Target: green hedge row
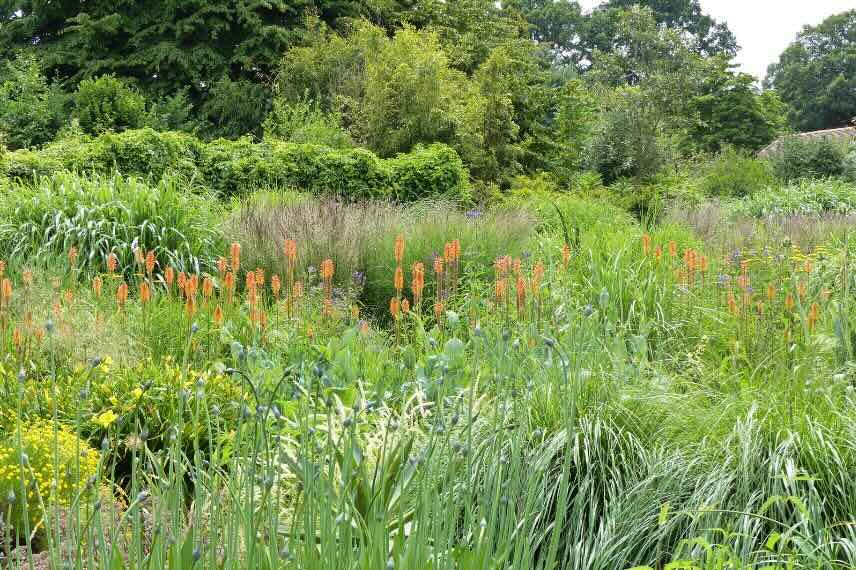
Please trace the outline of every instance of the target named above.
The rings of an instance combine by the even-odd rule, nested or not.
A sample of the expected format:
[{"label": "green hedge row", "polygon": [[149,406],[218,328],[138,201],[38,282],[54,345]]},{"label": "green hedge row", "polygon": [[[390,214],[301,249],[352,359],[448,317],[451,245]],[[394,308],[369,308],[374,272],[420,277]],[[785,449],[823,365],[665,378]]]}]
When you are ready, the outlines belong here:
[{"label": "green hedge row", "polygon": [[118,172],[157,180],[168,172],[183,175],[226,196],[272,186],[292,188],[318,194],[334,194],[353,200],[371,198],[390,198],[401,201],[436,195],[447,195],[466,200],[469,190],[468,173],[457,153],[450,147],[440,144],[417,148],[413,152],[384,160],[364,149],[335,149],[315,145],[270,141],[255,143],[249,139],[221,140],[205,143],[188,134],[176,132],[160,132],[148,128],[102,135],[96,138],[76,137],[61,139],[37,150],[0,151],[0,174],[5,178],[31,179],[38,175],[48,175],[65,170],[102,173]]}]

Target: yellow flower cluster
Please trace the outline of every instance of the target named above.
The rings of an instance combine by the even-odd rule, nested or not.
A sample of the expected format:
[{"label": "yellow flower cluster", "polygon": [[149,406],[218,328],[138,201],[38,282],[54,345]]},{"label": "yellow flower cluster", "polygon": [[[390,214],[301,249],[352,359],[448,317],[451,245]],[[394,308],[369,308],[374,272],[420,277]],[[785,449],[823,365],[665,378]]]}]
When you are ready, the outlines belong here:
[{"label": "yellow flower cluster", "polygon": [[25,511],[24,504],[32,527],[41,520],[46,506],[62,507],[70,505],[80,493],[84,492],[87,480],[96,475],[99,461],[99,454],[84,441],[64,427],[55,428],[50,424],[42,422],[23,427],[21,438],[21,443],[24,459],[20,456],[16,432],[7,433],[0,447],[0,504],[5,512],[11,506],[13,526],[22,524]]}]

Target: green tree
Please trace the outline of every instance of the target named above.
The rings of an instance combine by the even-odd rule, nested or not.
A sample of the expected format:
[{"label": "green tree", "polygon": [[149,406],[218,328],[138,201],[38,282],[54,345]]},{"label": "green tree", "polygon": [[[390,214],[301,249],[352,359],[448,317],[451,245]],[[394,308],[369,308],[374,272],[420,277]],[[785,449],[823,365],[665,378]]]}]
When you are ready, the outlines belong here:
[{"label": "green tree", "polygon": [[762,95],[758,93],[751,75],[740,73],[733,73],[724,60],[718,58],[710,62],[701,82],[700,91],[690,102],[690,111],[694,116],[688,130],[688,139],[699,149],[710,152],[717,152],[726,145],[745,150],[755,151],[765,146],[783,132],[786,120],[784,106],[774,92],[768,91]]},{"label": "green tree", "polygon": [[591,167],[599,171],[607,182],[622,177],[634,177],[638,181],[653,176],[675,153],[675,143],[694,123],[696,114],[693,105],[694,98],[700,94],[707,66],[704,58],[695,51],[685,37],[676,31],[659,26],[648,8],[635,7],[622,13],[615,38],[626,48],[605,53],[595,49],[591,68],[585,78],[599,94],[598,120],[591,140],[589,162]]},{"label": "green tree", "polygon": [[57,84],[49,82],[42,72],[40,65],[32,53],[21,52],[13,59],[0,63],[0,72],[2,76],[0,83],[0,133],[4,142],[10,149],[15,149],[39,145],[51,141],[61,126],[65,115],[64,111],[68,98]]},{"label": "green tree", "polygon": [[[304,40],[311,31],[306,28],[307,17],[313,15],[331,25],[363,13],[365,3],[351,0],[129,0],[120,3],[106,0],[90,0],[86,2],[52,2],[44,0],[11,0],[0,5],[0,55],[18,48],[36,51],[49,76],[56,75],[74,85],[85,79],[107,74],[130,79],[151,99],[172,95],[188,87],[191,104],[213,118],[215,126],[210,134],[228,134],[251,116],[237,108],[242,117],[237,123],[226,119],[228,106],[221,102],[205,106],[210,97],[222,97],[232,86],[223,77],[242,86],[261,86],[271,79],[283,52]],[[257,131],[266,109],[254,115],[258,122],[248,127]]]},{"label": "green tree", "polygon": [[807,131],[846,126],[856,115],[856,9],[832,16],[816,27],[807,26],[781,55],[779,61],[769,67],[766,84],[775,89],[781,98],[790,108],[790,120],[794,128],[801,131]]},{"label": "green tree", "polygon": [[392,39],[385,42],[367,63],[365,73],[365,92],[362,108],[365,140],[370,147],[383,157],[410,150],[417,144],[451,140],[454,129],[451,111],[457,91],[455,86],[465,80],[462,74],[451,69],[435,33],[405,28],[396,33]]},{"label": "green tree", "polygon": [[637,86],[617,88],[606,93],[601,97],[599,117],[593,132],[588,150],[588,166],[602,175],[605,182],[610,183],[624,177],[632,177],[639,182],[654,176],[666,165],[672,151],[665,120],[658,110],[659,104],[648,90]]},{"label": "green tree", "polygon": [[695,48],[699,54],[707,56],[716,55],[724,55],[730,58],[734,57],[738,50],[736,38],[725,23],[719,22],[703,12],[699,0],[609,0],[600,8],[608,10],[616,8],[621,9],[627,9],[637,5],[650,8],[658,24],[662,24],[671,29],[678,30],[691,36]]}]

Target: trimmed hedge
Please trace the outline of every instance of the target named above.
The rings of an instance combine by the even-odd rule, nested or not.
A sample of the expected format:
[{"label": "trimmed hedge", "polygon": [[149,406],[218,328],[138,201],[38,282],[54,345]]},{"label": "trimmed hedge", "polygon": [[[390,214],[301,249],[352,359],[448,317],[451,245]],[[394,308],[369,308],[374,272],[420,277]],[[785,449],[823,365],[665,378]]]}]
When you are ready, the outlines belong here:
[{"label": "trimmed hedge", "polygon": [[382,159],[364,149],[336,149],[316,145],[271,141],[256,143],[247,138],[232,140],[221,139],[205,143],[188,134],[176,132],[160,132],[147,128],[106,134],[95,138],[75,137],[58,140],[39,150],[22,150],[0,154],[0,175],[6,178],[31,179],[65,170],[96,173],[118,173],[158,180],[168,173],[176,173],[203,184],[225,197],[267,187],[287,187],[318,194],[334,194],[353,200],[372,198],[392,198],[403,201],[430,196],[448,195],[462,201],[469,197],[468,173],[456,152],[448,146],[436,144],[388,159]]}]

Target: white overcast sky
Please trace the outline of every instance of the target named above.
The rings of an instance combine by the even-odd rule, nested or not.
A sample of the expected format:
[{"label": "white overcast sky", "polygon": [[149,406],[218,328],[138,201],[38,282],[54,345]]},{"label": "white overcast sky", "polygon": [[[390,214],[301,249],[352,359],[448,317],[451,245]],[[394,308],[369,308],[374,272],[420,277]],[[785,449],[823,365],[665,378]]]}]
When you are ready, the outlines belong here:
[{"label": "white overcast sky", "polygon": [[[752,74],[761,79],[766,75],[767,66],[776,61],[784,49],[790,44],[805,25],[816,25],[829,16],[856,8],[856,0],[700,0],[704,12],[708,13],[718,21],[725,21],[736,36],[741,49],[736,61],[741,65],[741,70]],[[580,0],[580,4],[587,10],[599,5],[601,0]]]}]

